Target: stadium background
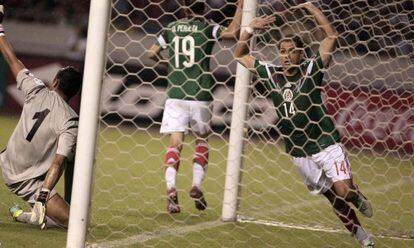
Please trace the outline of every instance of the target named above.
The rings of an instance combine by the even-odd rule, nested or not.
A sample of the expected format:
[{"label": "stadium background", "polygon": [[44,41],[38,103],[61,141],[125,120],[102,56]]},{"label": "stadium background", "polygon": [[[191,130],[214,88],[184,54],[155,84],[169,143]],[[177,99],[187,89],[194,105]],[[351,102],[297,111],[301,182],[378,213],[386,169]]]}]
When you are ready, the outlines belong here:
[{"label": "stadium background", "polygon": [[[404,173],[399,171],[391,177],[413,177],[412,161],[414,133],[414,103],[412,79],[414,75],[413,58],[413,41],[414,36],[413,15],[414,7],[412,1],[373,0],[369,1],[334,1],[324,0],[319,2],[335,21],[334,25],[340,33],[341,52],[335,54],[335,61],[339,62],[330,69],[326,78],[327,83],[326,93],[329,110],[333,113],[349,148],[357,150],[357,154],[364,151],[370,154],[387,156],[392,153],[403,158],[397,162],[408,167]],[[114,126],[127,130],[145,130],[151,134],[158,131],[165,96],[163,92],[166,85],[165,78],[157,76],[165,74],[164,67],[151,68],[153,64],[141,55],[151,45],[160,29],[172,20],[182,17],[182,12],[176,10],[178,6],[176,1],[115,0],[111,19],[108,68],[109,77],[105,80],[102,101],[102,124]],[[59,67],[65,65],[83,66],[83,55],[85,46],[89,1],[55,1],[51,0],[35,1],[12,0],[8,6],[5,24],[7,35],[25,65],[44,81],[49,83]],[[232,60],[231,48],[234,42],[223,42],[215,47],[212,63],[212,72],[218,83],[215,95],[213,125],[216,134],[226,137],[229,130],[235,69],[236,64]],[[0,97],[2,130],[0,134],[1,146],[6,143],[21,108],[22,98],[14,88],[15,82],[3,63],[1,67]],[[276,121],[270,101],[260,98],[251,103],[248,136],[277,143],[279,138],[271,125]],[[221,24],[228,24],[234,12],[234,1],[213,0],[208,2],[212,9],[208,14],[209,18]],[[16,201],[3,187],[1,191],[1,212],[0,233],[22,232],[23,227],[11,223],[7,216],[8,203]],[[55,240],[58,246],[65,238],[63,232],[53,231],[46,234],[48,241]],[[269,1],[259,1],[271,5],[280,12],[294,1]],[[263,59],[270,60],[275,53],[272,48],[263,48],[259,41],[258,48]],[[413,196],[412,191],[401,189],[391,199],[405,201],[407,196]],[[392,174],[387,168],[394,160],[380,159],[382,175]],[[23,245],[34,242],[37,231],[33,235],[24,230],[24,234],[33,237],[25,241],[21,241]],[[406,227],[407,235],[414,235],[412,221]],[[95,241],[112,235],[94,233]],[[109,132],[107,141],[116,141],[115,134]],[[77,109],[79,98],[70,103]],[[259,94],[261,89],[257,88],[253,94]],[[264,12],[268,11],[265,7],[259,10]],[[390,76],[390,71],[399,72]],[[293,169],[285,173],[296,173]],[[379,20],[375,19],[378,15],[383,17]],[[377,175],[368,173],[372,178]],[[269,33],[277,37],[278,33]],[[217,175],[219,182],[222,175]],[[114,99],[113,95],[121,96]]]}]

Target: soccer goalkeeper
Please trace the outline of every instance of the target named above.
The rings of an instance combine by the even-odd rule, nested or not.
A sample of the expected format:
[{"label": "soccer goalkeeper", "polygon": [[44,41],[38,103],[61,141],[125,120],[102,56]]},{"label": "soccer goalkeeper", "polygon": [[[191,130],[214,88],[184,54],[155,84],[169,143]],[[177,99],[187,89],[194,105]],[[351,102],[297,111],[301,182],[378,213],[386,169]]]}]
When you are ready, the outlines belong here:
[{"label": "soccer goalkeeper", "polygon": [[4,29],[1,24],[3,17],[3,5],[0,5],[0,50],[17,82],[17,88],[23,92],[25,96],[24,104],[20,119],[7,144],[6,148],[0,154],[0,165],[5,183],[11,192],[28,202],[32,208],[32,212],[25,212],[17,205],[10,208],[10,212],[15,221],[37,225],[43,228],[58,227],[67,228],[69,215],[69,204],[53,189],[64,171],[65,165],[72,166],[77,135],[78,116],[67,103],[80,89],[82,77],[79,71],[72,67],[63,68],[57,73],[50,89],[40,80],[35,77],[17,58],[5,35]]},{"label": "soccer goalkeeper", "polygon": [[168,48],[168,87],[167,92],[168,98],[165,105],[160,133],[170,134],[170,144],[164,159],[165,175],[167,186],[167,211],[172,214],[181,212],[178,202],[178,196],[176,188],[176,176],[179,169],[182,146],[185,135],[189,129],[196,135],[196,144],[193,162],[193,181],[189,196],[195,200],[195,207],[199,210],[206,210],[207,204],[201,188],[201,183],[205,176],[209,157],[209,146],[207,142],[210,129],[212,92],[215,82],[210,71],[210,58],[215,42],[221,39],[236,39],[240,29],[241,13],[243,1],[239,0],[237,9],[234,17],[228,28],[207,21],[204,17],[205,1],[195,0],[183,0],[187,17],[171,23],[167,27],[158,38],[157,43],[152,46],[148,53],[148,57],[156,61],[160,60],[160,51]]},{"label": "soccer goalkeeper", "polygon": [[354,205],[364,216],[370,217],[374,214],[371,205],[354,184],[349,163],[346,152],[340,141],[340,136],[325,108],[322,101],[321,90],[323,75],[323,69],[328,67],[331,57],[336,45],[337,33],[322,12],[310,2],[295,6],[294,9],[302,8],[312,15],[325,33],[325,37],[320,44],[318,52],[314,58],[307,61],[303,59],[304,44],[299,36],[289,36],[278,42],[280,66],[276,66],[259,61],[250,54],[248,44],[255,29],[266,29],[272,25],[272,17],[254,18],[246,31],[242,35],[235,49],[236,60],[254,73],[263,81],[272,98],[279,119],[277,125],[279,131],[285,143],[286,151],[293,157],[293,161],[303,178],[308,189],[315,194],[321,193],[330,201],[336,214],[348,230],[353,234],[363,247],[374,247],[374,243],[371,237],[362,227],[354,211],[349,205]]}]

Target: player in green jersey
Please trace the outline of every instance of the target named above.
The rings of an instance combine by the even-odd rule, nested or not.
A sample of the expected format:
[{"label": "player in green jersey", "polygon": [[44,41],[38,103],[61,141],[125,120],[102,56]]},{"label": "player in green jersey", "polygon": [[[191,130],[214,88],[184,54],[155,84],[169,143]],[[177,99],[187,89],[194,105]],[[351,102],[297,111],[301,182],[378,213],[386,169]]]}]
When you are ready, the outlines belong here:
[{"label": "player in green jersey", "polygon": [[170,134],[170,144],[164,159],[165,175],[167,186],[167,211],[172,214],[181,212],[178,202],[177,191],[175,186],[176,176],[180,163],[180,155],[185,135],[190,128],[196,136],[196,144],[193,162],[193,180],[190,195],[195,201],[196,209],[205,210],[207,206],[201,187],[201,183],[205,176],[208,162],[209,150],[207,139],[210,129],[212,92],[215,82],[210,71],[210,59],[214,44],[221,39],[236,39],[239,33],[243,0],[239,0],[234,18],[227,28],[208,21],[203,17],[205,6],[205,1],[195,0],[185,0],[183,4],[187,17],[171,23],[166,27],[158,38],[157,43],[152,46],[148,52],[148,57],[156,61],[162,60],[160,53],[162,49],[168,49],[168,85],[167,92],[168,98],[166,102],[160,132]]},{"label": "player in green jersey", "polygon": [[296,6],[292,9],[304,8],[313,17],[325,33],[325,37],[320,44],[318,52],[315,57],[307,61],[303,59],[304,44],[299,36],[287,36],[278,43],[280,67],[262,62],[250,55],[248,44],[255,29],[265,29],[270,27],[274,21],[273,17],[254,18],[242,35],[235,49],[236,60],[259,77],[269,92],[277,112],[278,120],[277,127],[284,141],[287,153],[291,155],[295,164],[311,193],[317,194],[322,193],[331,203],[335,212],[348,230],[356,237],[363,247],[374,247],[374,243],[371,237],[362,227],[354,211],[349,205],[353,204],[365,217],[371,217],[373,213],[371,205],[361,193],[353,182],[349,163],[346,152],[340,142],[339,134],[323,103],[321,95],[323,72],[328,66],[337,41],[337,33],[322,12],[310,1]]}]

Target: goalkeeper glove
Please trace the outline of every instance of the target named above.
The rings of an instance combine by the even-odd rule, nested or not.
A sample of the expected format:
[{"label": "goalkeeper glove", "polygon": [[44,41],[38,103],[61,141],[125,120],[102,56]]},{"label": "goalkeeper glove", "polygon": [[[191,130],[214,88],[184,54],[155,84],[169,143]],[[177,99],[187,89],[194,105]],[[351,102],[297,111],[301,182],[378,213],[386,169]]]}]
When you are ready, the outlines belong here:
[{"label": "goalkeeper glove", "polygon": [[40,225],[41,225],[45,222],[46,208],[45,206],[49,196],[50,192],[50,190],[43,188],[42,188],[40,192],[32,209],[30,221],[33,223],[37,223]]}]

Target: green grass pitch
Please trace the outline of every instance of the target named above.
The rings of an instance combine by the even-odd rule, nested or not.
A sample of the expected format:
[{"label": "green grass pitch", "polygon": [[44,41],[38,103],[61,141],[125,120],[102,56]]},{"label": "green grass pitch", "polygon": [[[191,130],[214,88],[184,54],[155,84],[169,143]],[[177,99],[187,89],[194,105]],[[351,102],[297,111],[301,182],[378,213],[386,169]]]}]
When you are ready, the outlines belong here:
[{"label": "green grass pitch", "polygon": [[[209,167],[204,187],[209,207],[205,212],[198,212],[188,195],[192,180],[191,163],[194,140],[188,137],[182,154],[183,160],[177,180],[177,185],[182,213],[172,216],[165,212],[165,185],[161,165],[168,140],[158,134],[155,129],[151,131],[101,127],[99,138],[94,180],[91,224],[89,228],[88,243],[94,244],[98,247],[357,247],[356,241],[346,233],[328,205],[327,201],[320,196],[313,196],[308,193],[290,159],[283,151],[283,146],[252,140],[246,144],[242,175],[239,214],[249,220],[262,223],[224,223],[220,221],[226,167],[227,147],[226,138],[215,136],[210,139],[211,150]],[[414,247],[414,226],[414,162],[396,157],[377,157],[373,155],[352,150],[349,154],[356,182],[373,203],[375,210],[373,219],[360,218],[367,230],[375,235],[375,239],[378,247]],[[14,201],[26,207],[25,203],[8,191],[4,184],[0,189],[0,247],[65,247],[66,231],[60,230],[41,231],[37,227],[14,223],[8,213],[8,208]],[[13,129],[17,122],[17,118],[2,116],[0,120],[0,147],[4,147]],[[57,190],[61,193],[63,184],[59,183]],[[402,237],[405,239],[396,239],[391,237]]]}]

